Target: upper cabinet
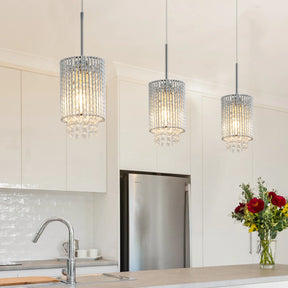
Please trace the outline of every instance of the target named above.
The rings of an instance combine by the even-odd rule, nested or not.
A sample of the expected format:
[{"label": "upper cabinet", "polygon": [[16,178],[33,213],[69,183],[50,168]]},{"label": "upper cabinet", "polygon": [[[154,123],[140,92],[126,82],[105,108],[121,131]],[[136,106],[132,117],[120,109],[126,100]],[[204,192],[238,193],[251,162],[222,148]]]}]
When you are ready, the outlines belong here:
[{"label": "upper cabinet", "polygon": [[184,174],[190,175],[190,149],[191,143],[190,138],[190,122],[191,124],[190,117],[190,103],[191,99],[190,96],[189,91],[186,90],[185,113],[185,120],[186,124],[185,127],[185,132],[180,135],[179,142],[173,146],[157,146],[158,162],[158,168],[159,172],[165,173]]},{"label": "upper cabinet", "polygon": [[67,190],[72,191],[95,192],[106,192],[106,122],[99,123],[97,135],[93,137],[85,139],[73,139],[67,136]]},{"label": "upper cabinet", "polygon": [[15,188],[45,190],[67,191],[106,192],[106,122],[100,124],[97,136],[85,139],[70,139],[66,134],[65,124],[61,122],[60,108],[59,81],[58,77],[37,73],[22,71],[16,69],[0,68],[0,104],[1,116],[0,129],[1,133],[0,150],[1,159],[0,168],[0,188]]},{"label": "upper cabinet", "polygon": [[119,141],[120,169],[127,170],[156,171],[157,169],[157,147],[153,142],[153,135],[149,131],[149,121],[148,98],[148,88],[146,84],[121,80],[119,83],[119,124],[120,122],[119,131]]},{"label": "upper cabinet", "polygon": [[4,68],[0,67],[0,74],[0,132],[1,137],[0,146],[0,157],[1,161],[0,166],[0,188],[19,188],[21,185],[21,104],[20,99],[21,95],[20,78],[20,71],[13,69]]},{"label": "upper cabinet", "polygon": [[98,136],[84,139],[71,139],[68,135],[66,138],[66,131],[65,124],[60,121],[59,79],[56,77],[27,72],[23,72],[22,79],[22,180],[23,188],[29,189],[60,190],[94,192],[106,192],[106,134],[105,123],[99,124]]},{"label": "upper cabinet", "polygon": [[26,72],[22,72],[22,180],[23,188],[30,189],[66,190],[66,141],[65,126],[60,120],[59,95],[59,78],[40,74]]},{"label": "upper cabinet", "polygon": [[[127,170],[132,170],[158,172],[165,173],[190,174],[190,128],[189,117],[186,121],[186,132],[180,136],[180,142],[172,147],[160,146],[154,143],[154,137],[149,131],[149,106],[148,83],[129,80],[120,80],[119,83],[119,132],[119,141],[120,169]],[[189,115],[190,106],[189,99],[186,103],[186,115]]]}]

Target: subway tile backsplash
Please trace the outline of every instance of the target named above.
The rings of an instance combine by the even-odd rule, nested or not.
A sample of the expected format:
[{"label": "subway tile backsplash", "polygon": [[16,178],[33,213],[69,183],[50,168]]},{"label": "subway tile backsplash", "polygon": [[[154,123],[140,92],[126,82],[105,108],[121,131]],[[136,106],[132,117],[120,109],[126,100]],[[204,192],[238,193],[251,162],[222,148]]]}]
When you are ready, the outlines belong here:
[{"label": "subway tile backsplash", "polygon": [[94,234],[95,224],[94,209],[96,196],[92,193],[73,192],[37,191],[13,190],[2,190],[0,193],[0,261],[48,259],[64,256],[62,247],[62,243],[68,240],[68,231],[65,225],[58,222],[54,222],[49,224],[36,245],[31,241],[33,236],[42,222],[47,218],[54,216],[65,218],[72,223],[75,231],[75,238],[80,240],[80,248],[85,249],[92,248],[94,243]]}]

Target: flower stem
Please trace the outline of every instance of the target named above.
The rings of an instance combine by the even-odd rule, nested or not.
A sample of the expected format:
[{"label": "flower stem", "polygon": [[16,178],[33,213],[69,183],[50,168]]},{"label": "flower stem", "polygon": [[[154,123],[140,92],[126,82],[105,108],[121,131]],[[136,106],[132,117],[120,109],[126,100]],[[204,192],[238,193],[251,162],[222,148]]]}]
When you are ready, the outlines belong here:
[{"label": "flower stem", "polygon": [[263,265],[274,265],[275,263],[273,256],[272,251],[270,244],[271,244],[271,240],[266,238],[267,239],[261,240],[260,241],[261,251],[261,255],[260,264]]}]

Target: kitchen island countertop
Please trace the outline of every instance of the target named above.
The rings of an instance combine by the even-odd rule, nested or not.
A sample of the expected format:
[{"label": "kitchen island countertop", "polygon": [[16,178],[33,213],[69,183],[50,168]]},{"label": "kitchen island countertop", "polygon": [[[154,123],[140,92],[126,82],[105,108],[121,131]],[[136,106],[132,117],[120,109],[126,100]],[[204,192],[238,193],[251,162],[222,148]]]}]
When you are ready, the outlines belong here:
[{"label": "kitchen island countertop", "polygon": [[[248,265],[222,266],[213,267],[193,268],[172,269],[162,270],[152,270],[133,272],[109,273],[111,275],[116,275],[127,276],[134,280],[121,280],[109,277],[105,277],[105,274],[101,274],[82,276],[77,276],[77,286],[61,283],[37,284],[37,288],[95,288],[138,288],[142,287],[149,288],[155,287],[160,288],[203,288],[222,287],[245,288],[284,288],[288,287],[288,265],[276,265],[275,269],[269,270],[261,270],[258,264],[252,264]],[[28,285],[18,286],[9,286],[10,288],[15,287],[22,287],[32,288],[36,286]]]},{"label": "kitchen island countertop", "polygon": [[[85,283],[83,287],[88,288],[127,288],[150,287],[165,287],[182,288],[189,287],[193,288],[230,287],[248,285],[244,287],[288,287],[288,265],[277,265],[273,270],[261,270],[258,264],[251,264],[249,265],[221,266],[213,267],[191,268],[160,270],[156,270],[133,272],[111,273],[115,275],[127,276],[136,279],[129,281],[120,281],[111,283]],[[277,282],[283,283],[279,286]],[[77,286],[81,287],[81,282]]]}]

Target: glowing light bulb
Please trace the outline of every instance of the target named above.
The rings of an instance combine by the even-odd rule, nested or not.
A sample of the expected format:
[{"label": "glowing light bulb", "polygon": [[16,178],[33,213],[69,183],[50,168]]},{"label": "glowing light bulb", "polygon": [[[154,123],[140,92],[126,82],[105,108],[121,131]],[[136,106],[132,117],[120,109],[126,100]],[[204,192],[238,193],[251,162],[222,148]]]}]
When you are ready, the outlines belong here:
[{"label": "glowing light bulb", "polygon": [[66,124],[68,134],[73,137],[96,135],[98,123],[105,121],[105,85],[104,62],[102,59],[95,57],[83,57],[72,57],[63,59],[60,63],[61,71],[61,112],[62,116],[61,120]]},{"label": "glowing light bulb", "polygon": [[247,95],[239,94],[230,94],[232,95],[223,96],[221,101],[222,103],[222,140],[226,142],[227,149],[233,152],[236,151],[238,152],[246,150],[248,146],[248,142],[253,139],[253,132],[252,111],[253,113],[252,97]]}]

